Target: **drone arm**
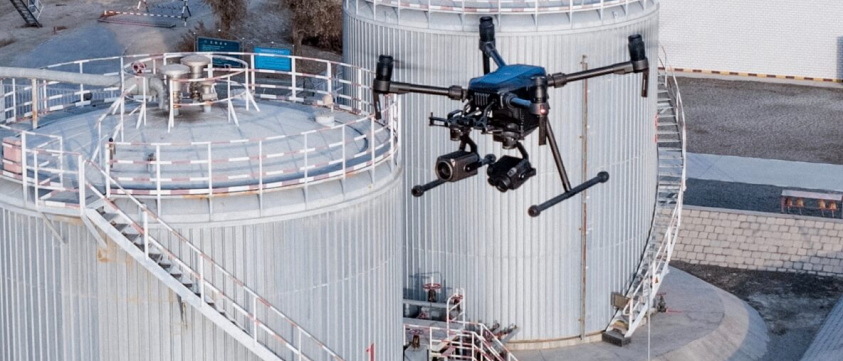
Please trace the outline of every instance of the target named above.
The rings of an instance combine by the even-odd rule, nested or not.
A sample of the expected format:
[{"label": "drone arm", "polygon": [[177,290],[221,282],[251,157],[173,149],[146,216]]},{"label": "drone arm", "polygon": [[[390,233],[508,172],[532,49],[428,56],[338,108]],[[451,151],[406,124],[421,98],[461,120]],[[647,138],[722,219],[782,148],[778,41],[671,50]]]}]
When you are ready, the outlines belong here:
[{"label": "drone arm", "polygon": [[563,87],[569,83],[610,74],[627,74],[633,72],[633,68],[631,62],[625,62],[616,64],[569,74],[561,73],[552,74],[548,76],[548,85],[557,88]]},{"label": "drone arm", "polygon": [[394,59],[390,56],[381,55],[378,61],[375,74],[375,78],[372,83],[373,103],[376,119],[381,119],[379,96],[387,94],[401,94],[414,93],[444,96],[454,100],[464,100],[467,94],[466,90],[459,86],[443,87],[437,87],[431,86],[397,82],[393,82],[392,78],[394,67]]},{"label": "drone arm", "polygon": [[454,100],[463,100],[467,92],[461,86],[439,87],[391,81],[395,62],[391,56],[380,55],[376,69],[375,78],[372,84],[372,89],[375,95],[382,94],[399,94],[416,93],[442,96],[446,96]]},{"label": "drone arm", "polygon": [[616,74],[643,73],[642,98],[647,96],[649,72],[649,62],[647,57],[644,43],[640,35],[634,35],[629,37],[629,43],[630,61],[615,64],[607,66],[583,71],[569,74],[559,73],[548,75],[548,85],[557,88],[567,85],[568,83],[611,74]]},{"label": "drone arm", "polygon": [[383,94],[387,93],[400,94],[415,93],[442,96],[448,97],[453,100],[463,100],[467,92],[461,86],[440,87],[398,82],[389,82],[389,85],[385,92],[377,91],[379,93]]},{"label": "drone arm", "polygon": [[500,54],[497,50],[493,42],[486,42],[481,44],[481,51],[483,52],[484,56],[489,58],[495,62],[498,68],[506,66],[506,62],[505,62]]}]

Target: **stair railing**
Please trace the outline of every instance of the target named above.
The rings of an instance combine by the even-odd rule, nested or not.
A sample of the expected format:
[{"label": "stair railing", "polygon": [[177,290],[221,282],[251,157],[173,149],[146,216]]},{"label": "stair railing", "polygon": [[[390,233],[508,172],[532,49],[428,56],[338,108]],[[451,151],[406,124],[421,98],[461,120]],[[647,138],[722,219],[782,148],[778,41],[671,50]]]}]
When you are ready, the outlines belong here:
[{"label": "stair railing", "polygon": [[[668,92],[680,136],[682,167],[679,188],[676,201],[670,211],[664,234],[656,233],[659,229],[658,222],[665,219],[666,214],[662,213],[665,209],[656,209],[648,241],[642,262],[648,262],[644,271],[634,288],[627,293],[627,304],[618,312],[627,317],[628,324],[624,336],[629,337],[633,334],[649,311],[649,309],[668,270],[668,266],[678,236],[681,223],[684,193],[686,186],[686,134],[684,108],[674,70],[667,61],[666,52],[662,46],[659,61],[660,67],[664,73],[659,75],[659,80]],[[615,327],[616,316],[608,327],[607,331]],[[653,250],[654,244],[650,243],[661,237],[657,247]]]},{"label": "stair railing", "polygon": [[[265,342],[261,342],[258,336],[260,332],[281,343],[299,359],[313,360],[303,353],[302,341],[307,340],[311,342],[334,360],[343,360],[340,356],[305,330],[301,326],[231,274],[168,224],[161,219],[142,202],[128,193],[122,186],[97,164],[80,156],[78,159],[80,171],[80,189],[84,187],[93,191],[96,196],[103,201],[105,206],[109,207],[129,222],[131,227],[143,237],[145,257],[149,257],[150,246],[157,248],[191,277],[199,286],[199,298],[204,303],[206,296],[225,306],[225,302],[248,323],[251,323],[251,331],[254,341],[273,351]],[[85,170],[86,166],[94,169],[98,174],[123,192],[126,199],[138,207],[141,215],[141,225],[132,219],[119,207],[89,182]],[[196,270],[149,234],[150,222],[158,225],[184,244],[198,264]],[[259,316],[257,310],[259,305],[263,305],[268,313],[284,320],[295,330],[298,341],[298,348],[284,338]],[[249,306],[239,304],[232,296],[226,294],[209,280],[205,271],[206,267],[221,274],[239,288],[250,302]],[[80,208],[85,204],[84,192],[80,191]],[[242,330],[247,331],[247,325],[238,325]]]}]

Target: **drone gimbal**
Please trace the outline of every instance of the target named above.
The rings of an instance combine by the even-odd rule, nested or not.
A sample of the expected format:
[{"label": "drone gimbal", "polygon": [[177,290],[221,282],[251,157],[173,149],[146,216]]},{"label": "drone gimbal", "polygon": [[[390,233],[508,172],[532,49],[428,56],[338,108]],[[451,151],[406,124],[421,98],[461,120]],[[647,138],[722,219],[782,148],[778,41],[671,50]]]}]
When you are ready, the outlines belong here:
[{"label": "drone gimbal", "polygon": [[[380,120],[379,95],[416,93],[443,96],[465,103],[463,108],[453,111],[444,118],[430,116],[430,125],[449,128],[451,140],[461,142],[458,151],[438,157],[435,167],[437,180],[424,185],[415,186],[412,190],[413,196],[420,197],[427,191],[448,182],[456,182],[476,175],[479,169],[487,165],[488,183],[502,192],[517,189],[537,173],[530,163],[528,153],[521,142],[536,129],[539,129],[539,146],[549,144],[565,192],[541,204],[530,207],[528,213],[535,218],[543,211],[596,185],[608,181],[610,175],[604,171],[582,184],[572,188],[548,118],[549,109],[548,87],[560,88],[571,82],[612,74],[643,73],[642,97],[647,97],[648,89],[649,65],[641,35],[629,36],[630,61],[570,74],[560,73],[548,75],[543,67],[527,65],[507,65],[496,48],[494,23],[491,17],[483,17],[480,21],[480,49],[483,56],[484,76],[471,79],[467,89],[459,86],[439,87],[391,81],[394,66],[392,57],[380,55],[372,88],[376,117]],[[494,155],[480,156],[470,134],[473,129],[492,136],[495,142],[501,143],[504,149],[517,149],[522,157],[504,156],[498,160]],[[495,62],[497,69],[491,72],[491,61]]]}]

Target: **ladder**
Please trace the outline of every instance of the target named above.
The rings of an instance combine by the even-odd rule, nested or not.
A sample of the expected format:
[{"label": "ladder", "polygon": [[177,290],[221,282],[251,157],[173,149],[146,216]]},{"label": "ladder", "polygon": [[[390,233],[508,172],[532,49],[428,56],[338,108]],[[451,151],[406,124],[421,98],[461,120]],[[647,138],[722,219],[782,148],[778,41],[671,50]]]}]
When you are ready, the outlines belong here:
[{"label": "ladder", "polygon": [[[79,207],[84,221],[92,233],[99,238],[98,231],[103,232],[141,265],[178,295],[182,301],[191,305],[204,316],[263,360],[269,361],[292,360],[343,360],[340,356],[305,330],[298,324],[234,276],[151,211],[146,205],[126,192],[121,185],[95,163],[79,156]],[[112,186],[122,190],[129,206],[138,216],[133,218],[128,210],[117,205],[112,197],[107,196],[110,190],[102,191],[88,181],[87,173],[93,173],[97,179],[109,179]],[[154,238],[150,231],[151,224],[165,234],[169,234],[169,241]],[[292,331],[288,333],[278,331],[280,322]]]},{"label": "ladder", "polygon": [[28,26],[35,27],[42,27],[39,21],[40,16],[43,10],[43,6],[40,0],[11,0],[11,2],[14,7],[23,18]]},{"label": "ladder", "polygon": [[668,266],[679,230],[685,185],[685,166],[686,160],[685,137],[685,120],[681,96],[672,68],[667,64],[666,55],[662,48],[658,81],[657,113],[656,120],[656,140],[658,152],[658,178],[657,195],[653,221],[650,232],[639,267],[626,294],[614,296],[622,298],[622,302],[613,302],[618,310],[603,335],[605,341],[621,346],[628,343],[629,339],[651,309],[653,302],[664,277],[668,272]]}]

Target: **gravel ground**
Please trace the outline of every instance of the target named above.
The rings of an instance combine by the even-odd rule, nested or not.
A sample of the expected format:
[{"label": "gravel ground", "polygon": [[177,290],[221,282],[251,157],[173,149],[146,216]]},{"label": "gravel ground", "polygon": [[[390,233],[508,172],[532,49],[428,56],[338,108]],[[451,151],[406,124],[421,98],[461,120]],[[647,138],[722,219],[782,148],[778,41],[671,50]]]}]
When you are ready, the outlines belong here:
[{"label": "gravel ground", "polygon": [[807,349],[825,319],[843,293],[843,279],[800,274],[745,270],[713,266],[694,265],[683,262],[673,261],[671,265],[687,272],[735,295],[745,301],[758,311],[767,324],[771,338],[768,351],[763,361],[799,360]]},{"label": "gravel ground", "polygon": [[823,163],[843,164],[843,92],[843,88],[830,88],[760,82],[689,78],[683,77],[678,80],[682,93],[688,125],[688,147],[689,152]]},{"label": "gravel ground", "polygon": [[[780,213],[780,198],[783,188],[774,186],[693,179],[687,179],[688,188],[685,194],[685,204],[696,206],[775,213]],[[804,209],[801,215],[814,216],[823,216],[819,211]],[[814,190],[789,187],[786,189],[822,192],[828,192],[823,190]],[[815,207],[811,200],[806,200],[806,206]],[[798,210],[792,212],[798,215]]]}]

